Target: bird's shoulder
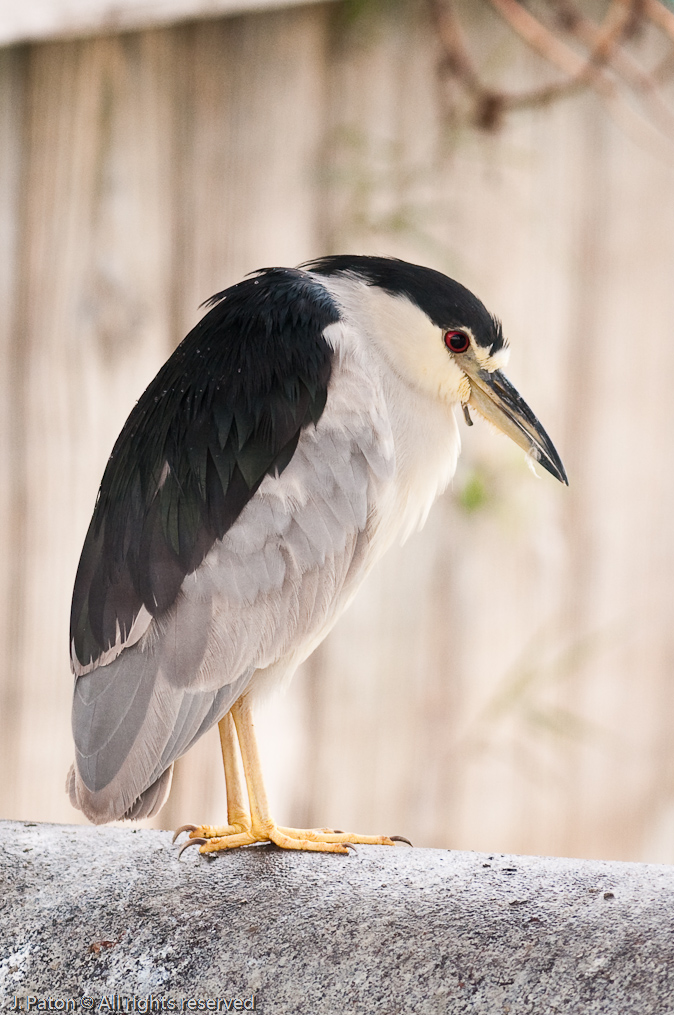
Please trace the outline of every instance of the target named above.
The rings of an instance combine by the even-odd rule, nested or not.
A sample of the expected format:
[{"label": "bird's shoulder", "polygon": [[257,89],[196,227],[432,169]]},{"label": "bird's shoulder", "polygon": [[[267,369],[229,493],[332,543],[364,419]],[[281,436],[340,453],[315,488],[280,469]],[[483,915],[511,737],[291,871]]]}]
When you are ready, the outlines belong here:
[{"label": "bird's shoulder", "polygon": [[194,571],[252,498],[266,475],[280,475],[293,457],[302,430],[318,422],[324,410],[332,366],[332,351],[322,334],[340,315],[332,296],[308,273],[289,269],[269,269],[212,297],[210,310],[173,353],[134,407],[113,449],[105,471],[77,573],[71,615],[71,646],[74,667],[79,673],[113,657],[173,603],[186,575]]}]

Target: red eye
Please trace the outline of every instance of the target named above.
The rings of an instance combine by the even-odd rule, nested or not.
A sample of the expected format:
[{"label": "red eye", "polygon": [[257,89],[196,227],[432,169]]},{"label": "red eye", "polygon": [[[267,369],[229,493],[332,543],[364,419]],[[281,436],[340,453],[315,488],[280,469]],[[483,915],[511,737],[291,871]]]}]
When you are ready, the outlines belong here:
[{"label": "red eye", "polygon": [[469,336],[465,332],[459,331],[450,331],[445,334],[444,339],[447,348],[454,353],[463,353],[469,348],[470,344]]}]

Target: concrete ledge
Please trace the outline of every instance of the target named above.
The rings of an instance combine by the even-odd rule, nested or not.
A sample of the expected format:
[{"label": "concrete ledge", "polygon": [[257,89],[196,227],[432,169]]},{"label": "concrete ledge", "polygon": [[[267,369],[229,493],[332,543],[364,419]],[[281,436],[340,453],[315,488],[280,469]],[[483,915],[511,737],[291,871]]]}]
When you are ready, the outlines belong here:
[{"label": "concrete ledge", "polygon": [[306,1015],[425,1013],[606,1013],[612,1015],[674,1013],[674,867],[384,847],[362,847],[347,858],[282,852],[267,846],[206,859],[189,850],[178,862],[167,832],[0,822],[0,997],[9,1011],[18,1001],[25,1010],[50,1010],[229,1010]]}]

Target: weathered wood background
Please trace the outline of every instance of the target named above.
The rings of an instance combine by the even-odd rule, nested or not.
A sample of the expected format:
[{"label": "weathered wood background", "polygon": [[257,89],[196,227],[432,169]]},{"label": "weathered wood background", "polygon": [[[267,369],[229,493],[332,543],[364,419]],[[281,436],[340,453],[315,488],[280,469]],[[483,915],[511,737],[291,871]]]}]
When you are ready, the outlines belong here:
[{"label": "weathered wood background", "polygon": [[[328,640],[300,672],[287,695],[266,705],[260,717],[270,794],[279,820],[406,834],[420,845],[674,862],[674,398],[674,163],[623,133],[590,96],[514,116],[493,136],[448,123],[442,115],[435,40],[421,7],[403,3],[350,19],[339,5],[308,6],[133,33],[0,49],[0,599],[1,817],[77,821],[62,790],[71,756],[67,632],[71,584],[105,460],[128,411],[167,354],[199,316],[198,303],[253,269],[337,251],[393,253],[446,270],[474,289],[502,319],[513,348],[509,374],[549,430],[568,468],[570,489],[531,474],[517,448],[479,423],[466,434],[460,472],[421,533],[390,554]],[[224,786],[214,733],[179,764],[173,794],[158,823],[224,819]],[[486,71],[533,83],[548,73],[487,10],[466,1],[463,14]]]}]

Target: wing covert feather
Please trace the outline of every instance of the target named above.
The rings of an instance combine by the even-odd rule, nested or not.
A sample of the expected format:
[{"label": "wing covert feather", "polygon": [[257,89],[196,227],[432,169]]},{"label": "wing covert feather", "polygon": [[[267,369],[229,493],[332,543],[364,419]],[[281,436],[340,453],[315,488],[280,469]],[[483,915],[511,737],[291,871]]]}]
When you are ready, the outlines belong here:
[{"label": "wing covert feather", "polygon": [[193,574],[216,541],[221,539],[256,492],[266,475],[281,474],[293,457],[301,431],[319,421],[325,405],[331,369],[331,352],[322,332],[340,316],[331,295],[307,273],[288,269],[269,269],[213,297],[211,309],[169,358],[134,407],[115,445],[106,468],[76,575],[71,614],[71,654],[74,672],[79,675],[108,662],[125,647],[140,613],[160,618],[174,602],[186,575]]}]

